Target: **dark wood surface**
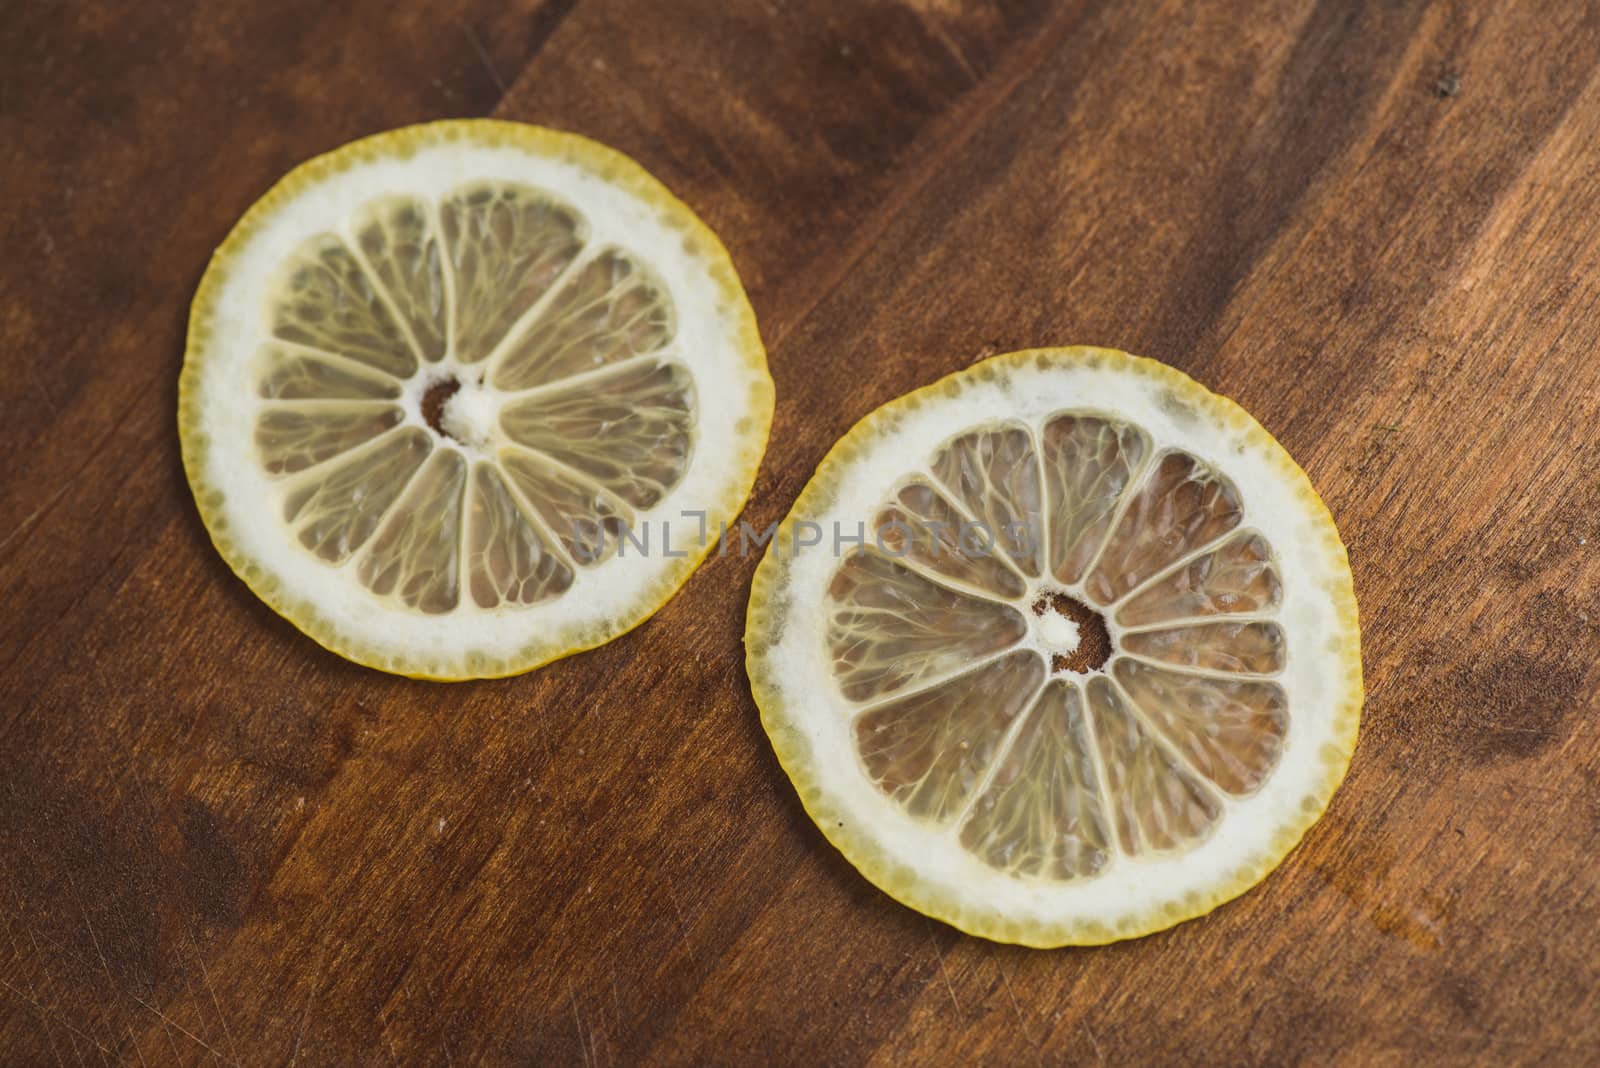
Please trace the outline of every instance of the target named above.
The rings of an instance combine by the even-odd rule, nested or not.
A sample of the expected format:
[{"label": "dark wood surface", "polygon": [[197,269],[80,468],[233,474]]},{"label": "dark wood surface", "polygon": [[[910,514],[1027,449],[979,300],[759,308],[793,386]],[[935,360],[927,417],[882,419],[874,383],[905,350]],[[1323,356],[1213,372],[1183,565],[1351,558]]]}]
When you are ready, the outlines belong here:
[{"label": "dark wood surface", "polygon": [[[991,7],[948,0],[441,0],[431,3],[14,1],[0,7],[0,664],[0,1061],[11,1064],[403,1063],[704,1064],[1597,1063],[1600,1046],[1600,13],[1590,3],[1022,2]],[[973,940],[894,904],[854,873],[809,824],[759,729],[739,644],[753,559],[712,560],[652,621],[612,645],[513,680],[447,686],[389,678],[326,654],[257,602],[208,545],[179,468],[174,404],[187,306],[209,253],[244,209],[292,164],[366,133],[432,118],[487,114],[573,129],[629,152],[689,202],[729,244],[761,320],[779,396],[772,440],[747,516],[760,525],[782,515],[829,444],[871,407],[993,351],[1067,341],[1112,345],[1164,359],[1247,405],[1308,469],[1349,542],[1363,614],[1368,700],[1355,763],[1326,817],[1264,885],[1200,921],[1107,949],[1037,952]]]}]

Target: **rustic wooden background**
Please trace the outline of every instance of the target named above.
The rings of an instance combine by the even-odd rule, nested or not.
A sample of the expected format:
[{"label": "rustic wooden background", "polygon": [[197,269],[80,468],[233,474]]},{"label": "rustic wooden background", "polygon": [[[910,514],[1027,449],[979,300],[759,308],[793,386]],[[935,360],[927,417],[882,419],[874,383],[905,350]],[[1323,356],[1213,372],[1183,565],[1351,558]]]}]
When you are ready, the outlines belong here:
[{"label": "rustic wooden background", "polygon": [[[430,2],[12,0],[0,5],[0,671],[0,1059],[9,1064],[670,1063],[1595,1063],[1600,1057],[1600,183],[1600,10],[1590,3],[1024,2],[990,6],[947,0],[434,0]],[[212,552],[179,469],[174,403],[188,302],[210,251],[252,201],[293,164],[358,136],[425,119],[489,114],[574,129],[631,153],[700,212],[729,244],[762,322],[779,396],[772,443],[748,513],[760,525],[782,515],[829,444],[870,407],[993,351],[1065,341],[1112,345],[1165,359],[1246,404],[1310,471],[1349,542],[1363,611],[1369,700],[1356,761],[1326,818],[1267,883],[1203,920],[1109,949],[1036,952],[974,940],[898,906],[857,876],[810,826],[758,728],[739,643],[753,559],[714,560],[653,620],[623,640],[519,679],[448,686],[393,679],[327,655],[258,603]]]}]

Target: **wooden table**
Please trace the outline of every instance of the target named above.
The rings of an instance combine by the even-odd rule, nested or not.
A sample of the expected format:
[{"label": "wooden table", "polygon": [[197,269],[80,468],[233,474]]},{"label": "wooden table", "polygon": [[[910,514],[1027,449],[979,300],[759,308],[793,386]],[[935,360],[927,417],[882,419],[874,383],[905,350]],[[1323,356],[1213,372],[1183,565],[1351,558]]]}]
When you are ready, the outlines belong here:
[{"label": "wooden table", "polygon": [[[1600,145],[1600,10],[1586,3],[1018,3],[991,10],[947,0],[446,0],[424,3],[22,1],[0,16],[0,335],[5,433],[0,478],[0,1059],[9,1064],[672,1063],[1596,1063],[1600,1056]],[[1309,470],[1347,537],[1364,614],[1368,697],[1361,747],[1332,809],[1279,871],[1239,901],[1169,932],[1104,949],[1037,952],[970,939],[895,904],[858,876],[810,826],[758,726],[739,644],[753,559],[713,559],[655,619],[622,640],[519,679],[445,686],[386,677],[326,654],[257,602],[211,550],[179,468],[174,406],[188,302],[210,251],[249,204],[294,163],[368,132],[439,117],[488,114],[574,129],[630,153],[698,210],[729,244],[760,317],[779,396],[772,442],[747,515],[758,526],[782,515],[829,444],[872,407],[992,351],[1077,340],[1168,360],[1249,407]]]}]

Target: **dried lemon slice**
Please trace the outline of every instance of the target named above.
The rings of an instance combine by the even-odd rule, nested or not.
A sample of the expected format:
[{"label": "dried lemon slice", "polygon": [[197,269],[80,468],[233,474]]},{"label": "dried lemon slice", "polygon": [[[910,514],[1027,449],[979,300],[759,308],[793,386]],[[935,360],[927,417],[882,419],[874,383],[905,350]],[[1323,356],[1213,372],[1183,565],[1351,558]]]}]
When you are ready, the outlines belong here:
[{"label": "dried lemon slice", "polygon": [[813,820],[850,861],[882,889],[911,907],[983,937],[1040,946],[1103,942],[1146,934],[1208,911],[1260,881],[1323,812],[1354,751],[1362,694],[1357,615],[1346,554],[1327,510],[1293,460],[1247,413],[1167,366],[1114,351],[1080,348],[1000,355],[877,409],[827,455],[757,568],[746,633],[749,674],[767,733]]},{"label": "dried lemon slice", "polygon": [[407,128],[356,142],[299,167],[252,207],[214,256],[195,299],[180,390],[179,421],[186,469],[204,521],[224,558],[271,607],[337,654],[401,674],[439,678],[508,675],[608,640],[643,621],[682,584],[712,545],[703,533],[736,515],[750,490],[770,425],[774,397],[753,315],[722,244],[683,204],[626,157],[579,137],[512,123],[471,119]]}]

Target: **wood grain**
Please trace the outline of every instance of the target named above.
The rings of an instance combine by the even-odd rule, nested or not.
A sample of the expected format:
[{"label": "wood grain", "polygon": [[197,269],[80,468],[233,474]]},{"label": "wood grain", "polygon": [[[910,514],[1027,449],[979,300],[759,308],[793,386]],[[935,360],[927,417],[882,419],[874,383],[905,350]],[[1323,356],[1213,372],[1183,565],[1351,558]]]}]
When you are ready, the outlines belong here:
[{"label": "wood grain", "polygon": [[[79,0],[14,6],[0,22],[0,397],[6,430],[0,449],[0,1060],[11,1064],[400,1063],[1593,1063],[1600,1058],[1600,358],[1600,10],[1586,3],[1092,2],[447,0],[427,5]],[[836,436],[873,406],[995,350],[1081,340],[1166,359],[1249,407],[1312,474],[1350,545],[1363,612],[1369,703],[1355,764],[1326,818],[1267,883],[1208,917],[1132,944],[1045,953],[981,943],[900,908],[855,874],[808,823],[759,730],[739,644],[753,559],[713,559],[653,621],[609,646],[514,680],[445,686],[388,678],[326,655],[255,601],[212,552],[181,477],[173,411],[187,304],[210,250],[253,199],[292,164],[359,135],[434,117],[492,114],[576,130],[627,151],[676,190],[727,240],[761,317],[779,397],[773,439],[747,518],[779,518]]]}]

